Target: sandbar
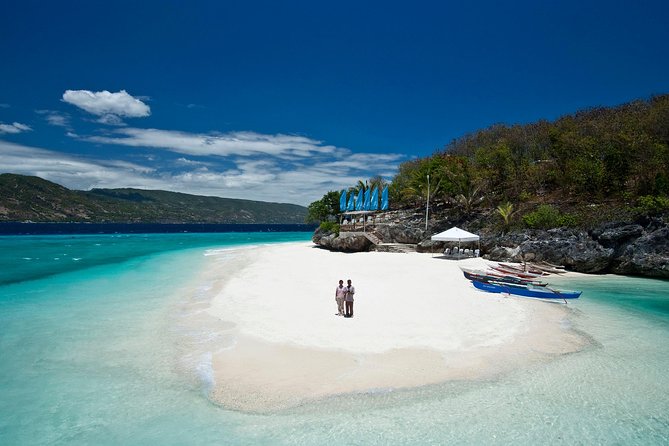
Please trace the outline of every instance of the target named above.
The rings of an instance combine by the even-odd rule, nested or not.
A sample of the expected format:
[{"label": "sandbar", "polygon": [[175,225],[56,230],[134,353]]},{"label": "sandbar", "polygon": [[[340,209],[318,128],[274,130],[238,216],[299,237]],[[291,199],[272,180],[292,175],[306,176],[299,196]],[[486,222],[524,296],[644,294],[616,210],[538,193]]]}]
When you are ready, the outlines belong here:
[{"label": "sandbar", "polygon": [[[486,293],[476,290],[463,276],[459,266],[485,267],[486,261],[480,258],[470,258],[457,261],[422,253],[341,253],[322,250],[308,241],[251,247],[225,253],[225,259],[212,263],[211,277],[217,277],[210,300],[198,302],[201,327],[222,327],[208,342],[210,374],[210,399],[226,408],[250,412],[268,412],[294,407],[309,401],[342,394],[386,391],[423,386],[449,381],[487,378],[532,363],[581,349],[587,341],[569,325],[569,309],[567,305]],[[357,290],[353,318],[336,316],[335,288],[339,279],[351,279]]]}]

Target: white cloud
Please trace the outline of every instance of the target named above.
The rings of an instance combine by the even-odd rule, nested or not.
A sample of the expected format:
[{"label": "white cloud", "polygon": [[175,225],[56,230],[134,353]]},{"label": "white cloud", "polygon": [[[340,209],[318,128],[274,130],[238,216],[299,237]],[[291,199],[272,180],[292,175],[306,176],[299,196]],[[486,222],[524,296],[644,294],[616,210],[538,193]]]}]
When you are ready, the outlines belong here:
[{"label": "white cloud", "polygon": [[280,134],[270,135],[251,132],[233,132],[222,134],[215,133],[209,134],[197,134],[171,130],[128,128],[113,131],[111,136],[91,136],[84,139],[92,142],[151,148],[158,148],[189,155],[204,156],[221,156],[240,155],[245,156],[261,154],[282,157],[307,157],[317,154],[332,154],[341,149],[306,137]]},{"label": "white cloud", "polygon": [[112,114],[105,114],[100,117],[100,118],[96,120],[96,122],[108,125],[119,126],[124,126],[125,124],[119,116]]},{"label": "white cloud", "polygon": [[57,114],[50,114],[45,118],[49,124],[55,126],[68,127],[69,125],[68,118],[65,116]]},{"label": "white cloud", "polygon": [[63,127],[70,128],[70,118],[68,114],[52,110],[36,110],[36,113],[43,115],[45,119],[50,125]]},{"label": "white cloud", "polygon": [[325,169],[334,171],[347,169],[364,170],[369,169],[371,165],[378,170],[382,170],[389,166],[393,166],[393,171],[405,156],[400,154],[366,153],[354,153],[342,158],[322,163],[321,167]]},{"label": "white cloud", "polygon": [[29,126],[16,122],[9,124],[5,124],[0,122],[0,134],[15,134],[33,130]]},{"label": "white cloud", "polygon": [[96,187],[122,187],[159,188],[166,186],[164,182],[151,177],[154,169],[128,162],[115,160],[111,161],[89,160],[53,151],[0,141],[0,171],[28,175],[35,175],[60,184],[73,189],[88,189]]},{"label": "white cloud", "polygon": [[182,191],[186,190],[192,193],[274,202],[294,203],[304,205],[321,198],[323,194],[330,190],[339,190],[355,184],[360,178],[356,176],[340,175],[335,176],[310,167],[306,167],[293,170],[256,168],[257,166],[248,166],[217,172],[206,170],[195,170],[173,176],[173,182]]},{"label": "white cloud", "polygon": [[[262,135],[248,132],[206,136],[215,140],[209,144],[203,142],[205,136],[175,132],[165,132],[172,138],[181,137],[180,143],[187,147],[198,142],[192,149],[196,159],[163,157],[147,159],[141,164],[120,160],[94,159],[0,141],[0,171],[39,176],[73,189],[110,188],[131,187],[149,189],[159,189],[193,194],[306,205],[322,197],[327,191],[348,188],[361,180],[385,172],[384,178],[390,178],[404,156],[399,154],[352,153],[345,149],[324,145],[320,142],[305,137],[281,135]],[[217,154],[225,147],[228,154],[236,155],[224,159],[212,158],[200,162],[196,155],[209,154],[213,145]],[[298,152],[302,154],[297,160],[282,155],[295,152],[295,146],[299,146]],[[115,133],[139,129],[118,129]],[[139,131],[140,136],[156,135]]]},{"label": "white cloud", "polygon": [[141,100],[130,95],[124,90],[114,93],[107,91],[94,92],[87,90],[66,90],[62,97],[63,101],[76,106],[94,115],[99,116],[98,122],[106,124],[118,125],[123,122],[121,118],[129,118],[146,117],[151,114],[150,107]]},{"label": "white cloud", "polygon": [[178,165],[187,166],[204,166],[208,164],[208,163],[203,162],[190,159],[184,157],[180,157],[174,162]]}]

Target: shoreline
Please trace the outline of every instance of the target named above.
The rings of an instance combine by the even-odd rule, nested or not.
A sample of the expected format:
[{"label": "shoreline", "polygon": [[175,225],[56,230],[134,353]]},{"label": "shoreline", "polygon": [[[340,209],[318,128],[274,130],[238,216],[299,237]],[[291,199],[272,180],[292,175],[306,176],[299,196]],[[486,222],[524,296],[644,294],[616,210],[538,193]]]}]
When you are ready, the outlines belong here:
[{"label": "shoreline", "polygon": [[[569,327],[567,306],[485,293],[475,290],[463,276],[458,266],[482,266],[483,258],[452,261],[432,257],[428,254],[364,253],[349,254],[329,252],[315,247],[308,241],[223,250],[223,260],[214,251],[209,269],[204,274],[214,280],[205,298],[193,303],[197,315],[189,323],[197,323],[199,333],[184,351],[191,349],[191,360],[204,357],[207,391],[212,401],[228,409],[260,413],[292,408],[308,402],[342,394],[413,388],[450,381],[484,379],[535,362],[582,349],[587,341]],[[335,317],[334,288],[339,279],[351,278],[357,289],[354,319]]]}]

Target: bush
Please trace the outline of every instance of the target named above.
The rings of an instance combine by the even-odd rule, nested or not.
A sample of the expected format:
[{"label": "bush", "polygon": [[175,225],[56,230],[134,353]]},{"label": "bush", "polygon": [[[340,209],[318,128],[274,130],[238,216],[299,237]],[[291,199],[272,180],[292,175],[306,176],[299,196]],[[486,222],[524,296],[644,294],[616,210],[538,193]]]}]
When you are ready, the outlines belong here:
[{"label": "bush", "polygon": [[532,194],[526,191],[521,191],[518,196],[518,200],[522,202],[526,202],[530,200],[532,198]]},{"label": "bush", "polygon": [[635,209],[638,214],[652,216],[659,215],[669,210],[669,197],[659,196],[646,195],[638,198],[637,202],[637,206]]},{"label": "bush", "polygon": [[335,222],[325,221],[320,224],[319,229],[325,232],[334,233],[338,234],[339,236],[340,229],[340,225]]},{"label": "bush", "polygon": [[523,216],[523,221],[529,228],[536,229],[548,229],[567,226],[568,227],[572,227],[578,225],[578,220],[574,215],[568,214],[562,214],[555,208],[549,205],[540,205],[536,210]]}]

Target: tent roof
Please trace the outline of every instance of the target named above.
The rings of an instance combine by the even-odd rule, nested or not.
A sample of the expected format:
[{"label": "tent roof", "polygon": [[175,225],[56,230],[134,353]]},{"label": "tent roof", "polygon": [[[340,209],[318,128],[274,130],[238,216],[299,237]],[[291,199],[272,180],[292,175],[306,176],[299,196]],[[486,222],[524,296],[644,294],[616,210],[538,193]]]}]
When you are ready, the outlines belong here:
[{"label": "tent roof", "polygon": [[456,227],[453,227],[443,232],[436,234],[431,237],[431,240],[436,241],[477,241],[481,238],[478,235],[468,232]]}]

